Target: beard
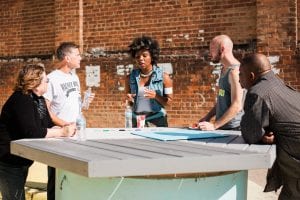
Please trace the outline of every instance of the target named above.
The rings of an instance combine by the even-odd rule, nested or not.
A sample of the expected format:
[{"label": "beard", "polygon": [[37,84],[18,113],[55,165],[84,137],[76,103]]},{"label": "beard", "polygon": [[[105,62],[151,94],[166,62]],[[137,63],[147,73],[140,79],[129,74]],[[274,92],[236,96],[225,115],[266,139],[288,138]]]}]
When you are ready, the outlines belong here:
[{"label": "beard", "polygon": [[215,64],[221,63],[220,62],[220,58],[214,58],[216,59],[212,59],[211,62]]},{"label": "beard", "polygon": [[216,64],[220,63],[221,59],[221,54],[223,53],[219,50],[217,55],[213,58],[211,58],[211,62],[215,64]]}]

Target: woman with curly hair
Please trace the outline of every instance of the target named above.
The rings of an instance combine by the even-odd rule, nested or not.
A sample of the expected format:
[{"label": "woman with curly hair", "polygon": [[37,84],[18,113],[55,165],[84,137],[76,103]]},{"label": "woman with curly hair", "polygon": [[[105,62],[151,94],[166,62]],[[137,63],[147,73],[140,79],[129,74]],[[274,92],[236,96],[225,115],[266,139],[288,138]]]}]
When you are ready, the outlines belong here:
[{"label": "woman with curly hair", "polygon": [[137,126],[136,116],[141,115],[146,115],[145,124],[147,127],[152,125],[160,127],[167,127],[168,125],[166,112],[164,108],[167,104],[168,106],[172,100],[173,90],[173,84],[169,75],[163,72],[163,69],[157,66],[160,51],[158,42],[147,36],[144,36],[135,38],[129,46],[129,52],[137,64],[136,68],[132,70],[127,80],[126,86],[127,100],[133,104],[133,127]]},{"label": "woman with curly hair", "polygon": [[10,141],[26,138],[35,138],[71,136],[75,133],[75,125],[70,125],[62,128],[58,127],[49,128],[54,125],[51,120],[46,105],[44,97],[42,95],[46,92],[48,80],[43,66],[37,65],[26,65],[19,73],[14,91],[3,106],[0,118],[0,189],[3,200],[25,200],[25,195],[24,188],[29,168],[34,161],[10,154]]}]

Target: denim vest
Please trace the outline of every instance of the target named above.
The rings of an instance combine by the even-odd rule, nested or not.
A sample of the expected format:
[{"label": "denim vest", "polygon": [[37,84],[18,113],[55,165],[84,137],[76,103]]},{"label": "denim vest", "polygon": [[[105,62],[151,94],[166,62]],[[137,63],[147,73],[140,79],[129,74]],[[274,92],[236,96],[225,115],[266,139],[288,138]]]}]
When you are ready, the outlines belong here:
[{"label": "denim vest", "polygon": [[[150,79],[149,89],[151,90],[155,90],[157,94],[163,96],[163,70],[160,68],[156,66],[153,66],[153,72]],[[136,105],[139,103],[137,97],[139,87],[140,77],[140,69],[133,69],[130,75],[130,90],[132,94],[136,94],[135,98],[135,102],[133,108],[134,112],[136,109]],[[163,108],[163,106],[154,99],[150,99],[151,108],[153,112],[158,112],[162,110]]]}]

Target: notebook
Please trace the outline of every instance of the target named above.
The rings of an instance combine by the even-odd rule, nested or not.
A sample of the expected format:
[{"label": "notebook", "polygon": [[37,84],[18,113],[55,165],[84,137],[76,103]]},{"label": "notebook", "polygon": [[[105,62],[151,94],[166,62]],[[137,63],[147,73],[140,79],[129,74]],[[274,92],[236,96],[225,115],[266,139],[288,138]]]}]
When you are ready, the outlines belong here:
[{"label": "notebook", "polygon": [[143,129],[142,129],[131,132],[131,134],[140,136],[153,139],[164,141],[186,140],[196,139],[215,138],[225,137],[229,136],[225,134],[216,133],[212,131],[189,130],[185,129],[179,130],[181,129],[169,131],[165,130],[157,131],[143,131]]}]

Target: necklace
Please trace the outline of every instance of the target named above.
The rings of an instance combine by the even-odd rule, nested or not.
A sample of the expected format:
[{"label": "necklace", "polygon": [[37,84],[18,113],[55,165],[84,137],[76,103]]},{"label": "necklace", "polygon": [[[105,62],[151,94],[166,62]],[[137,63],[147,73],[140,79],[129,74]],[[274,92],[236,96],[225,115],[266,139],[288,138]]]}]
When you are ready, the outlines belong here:
[{"label": "necklace", "polygon": [[141,71],[140,76],[144,78],[151,76],[153,72],[153,71],[152,69],[149,73],[145,74],[144,75]]}]

